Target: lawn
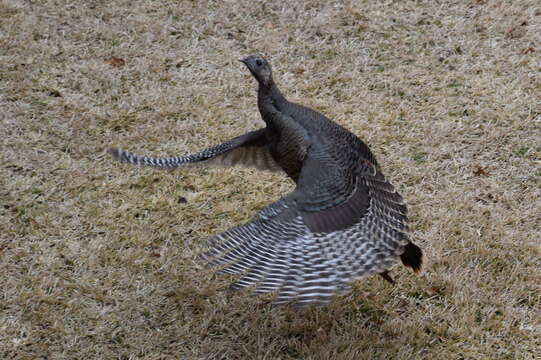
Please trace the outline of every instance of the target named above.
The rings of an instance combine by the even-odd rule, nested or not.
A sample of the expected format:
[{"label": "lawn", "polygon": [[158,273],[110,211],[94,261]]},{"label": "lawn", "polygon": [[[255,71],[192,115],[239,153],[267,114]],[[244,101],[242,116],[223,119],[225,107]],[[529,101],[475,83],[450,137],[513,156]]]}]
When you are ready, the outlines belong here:
[{"label": "lawn", "polygon": [[[1,0],[0,9],[0,359],[534,359],[541,351],[541,5],[538,0],[372,1],[251,1]],[[408,201],[413,240],[425,250],[425,269],[419,276],[401,267],[394,268],[395,287],[374,276],[355,284],[354,291],[326,307],[303,310],[271,306],[268,298],[227,291],[232,278],[210,275],[196,259],[206,238],[250,219],[257,210],[290,191],[294,185],[285,176],[238,168],[228,169],[194,167],[169,172],[114,163],[106,150],[114,146],[142,154],[159,156],[188,154],[263,126],[256,105],[256,83],[237,58],[254,53],[264,54],[272,64],[277,84],[290,100],[316,108],[369,143],[386,173]]]}]

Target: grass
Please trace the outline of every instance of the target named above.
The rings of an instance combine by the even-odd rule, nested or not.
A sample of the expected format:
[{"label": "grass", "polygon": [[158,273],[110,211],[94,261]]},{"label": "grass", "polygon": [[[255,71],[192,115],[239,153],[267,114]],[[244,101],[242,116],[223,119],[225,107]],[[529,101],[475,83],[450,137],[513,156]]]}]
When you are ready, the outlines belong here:
[{"label": "grass", "polygon": [[[0,142],[2,146],[0,181],[0,359],[47,359],[172,359],[532,359],[541,352],[541,212],[541,130],[541,7],[538,1],[485,1],[312,2],[124,1],[4,1],[0,2]],[[377,277],[355,284],[355,291],[327,307],[298,312],[288,308],[272,308],[266,299],[228,293],[230,279],[206,274],[194,261],[205,238],[249,219],[256,210],[290,190],[292,184],[281,176],[238,169],[225,170],[203,169],[163,172],[113,163],[105,151],[112,146],[153,155],[186,154],[262,126],[255,104],[255,83],[237,58],[252,53],[265,53],[273,64],[278,84],[290,99],[314,107],[345,126],[369,143],[389,176],[409,201],[413,236],[428,256],[425,269],[420,277],[398,268],[393,272],[398,284],[393,288]]]}]

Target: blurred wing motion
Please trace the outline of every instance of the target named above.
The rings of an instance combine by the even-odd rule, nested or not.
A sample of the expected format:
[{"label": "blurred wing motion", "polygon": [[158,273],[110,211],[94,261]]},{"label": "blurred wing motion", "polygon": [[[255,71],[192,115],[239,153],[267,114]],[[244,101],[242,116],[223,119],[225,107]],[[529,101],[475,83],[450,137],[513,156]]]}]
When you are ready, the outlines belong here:
[{"label": "blurred wing motion", "polygon": [[239,166],[251,167],[263,170],[278,171],[282,170],[276,163],[269,152],[267,139],[265,135],[265,127],[234,138],[226,142],[191,155],[158,158],[138,155],[119,149],[114,148],[109,151],[115,160],[135,165],[139,165],[170,169],[174,168],[183,167],[192,164],[203,163],[211,165],[230,166],[241,165]]}]

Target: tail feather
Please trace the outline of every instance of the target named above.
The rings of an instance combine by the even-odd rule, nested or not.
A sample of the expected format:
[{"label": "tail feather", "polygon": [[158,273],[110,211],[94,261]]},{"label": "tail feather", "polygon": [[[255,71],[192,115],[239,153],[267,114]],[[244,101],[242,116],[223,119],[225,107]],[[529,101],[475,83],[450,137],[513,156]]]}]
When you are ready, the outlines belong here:
[{"label": "tail feather", "polygon": [[400,256],[401,260],[404,265],[413,269],[416,273],[420,271],[422,267],[422,256],[423,258],[422,250],[418,246],[411,242],[409,242],[405,247],[404,252]]}]

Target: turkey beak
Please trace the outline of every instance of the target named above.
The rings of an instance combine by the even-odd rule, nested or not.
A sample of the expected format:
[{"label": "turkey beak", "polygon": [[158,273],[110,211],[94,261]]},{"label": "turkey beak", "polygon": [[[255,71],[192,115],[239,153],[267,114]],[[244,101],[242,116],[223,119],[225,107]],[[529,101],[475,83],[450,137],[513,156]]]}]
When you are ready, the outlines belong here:
[{"label": "turkey beak", "polygon": [[257,69],[256,60],[257,59],[255,56],[251,55],[252,56],[247,56],[239,59],[239,61],[245,64],[245,65],[253,76],[259,81],[260,81],[260,76],[258,73]]},{"label": "turkey beak", "polygon": [[253,64],[253,60],[251,56],[247,56],[247,57],[240,58],[239,61],[243,63],[253,75],[254,73]]},{"label": "turkey beak", "polygon": [[246,56],[248,57],[244,57],[237,60],[241,62],[244,64],[251,70],[250,61],[250,56]]}]

